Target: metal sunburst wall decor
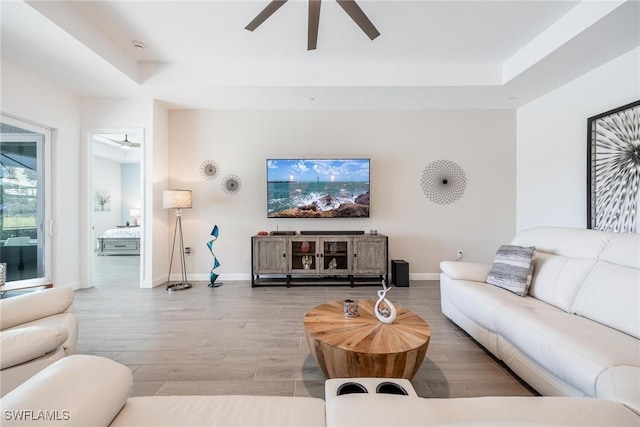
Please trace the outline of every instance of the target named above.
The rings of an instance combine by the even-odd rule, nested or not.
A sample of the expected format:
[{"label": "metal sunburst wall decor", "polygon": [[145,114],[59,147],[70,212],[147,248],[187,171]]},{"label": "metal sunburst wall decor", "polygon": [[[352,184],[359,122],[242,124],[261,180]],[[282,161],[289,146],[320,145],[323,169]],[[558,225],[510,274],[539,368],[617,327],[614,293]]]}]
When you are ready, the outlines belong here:
[{"label": "metal sunburst wall decor", "polygon": [[206,160],[200,164],[200,173],[203,178],[208,180],[212,180],[216,178],[219,174],[220,169],[218,163],[212,160]]},{"label": "metal sunburst wall decor", "polygon": [[640,228],[637,210],[640,202],[640,100],[631,103],[588,119],[587,182],[587,227],[593,229],[626,233],[640,233]]},{"label": "metal sunburst wall decor", "polygon": [[424,170],[422,174],[421,185],[424,193],[432,202],[443,205],[452,203],[458,200],[464,193],[466,186],[466,178],[464,172],[460,166],[449,160],[437,160],[428,165]]},{"label": "metal sunburst wall decor", "polygon": [[222,185],[223,191],[228,194],[233,195],[237,194],[241,188],[241,181],[239,177],[235,175],[228,175],[223,178]]}]

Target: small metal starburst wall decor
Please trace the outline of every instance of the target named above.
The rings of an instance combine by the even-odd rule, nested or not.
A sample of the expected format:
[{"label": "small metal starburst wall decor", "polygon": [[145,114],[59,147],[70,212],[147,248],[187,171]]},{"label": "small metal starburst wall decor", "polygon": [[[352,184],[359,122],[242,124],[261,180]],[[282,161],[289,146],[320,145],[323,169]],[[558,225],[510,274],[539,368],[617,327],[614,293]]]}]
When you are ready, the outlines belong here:
[{"label": "small metal starburst wall decor", "polygon": [[223,178],[222,185],[223,191],[228,194],[233,195],[237,194],[241,188],[241,181],[239,177],[235,175],[228,175]]},{"label": "small metal starburst wall decor", "polygon": [[460,166],[449,160],[437,160],[428,165],[423,172],[421,180],[421,185],[424,193],[432,202],[443,205],[452,203],[458,200],[464,193],[466,186],[466,178],[464,172]]},{"label": "small metal starburst wall decor", "polygon": [[587,175],[587,227],[593,229],[626,233],[635,233],[640,232],[638,213],[640,198],[640,100],[587,119],[588,120]]},{"label": "small metal starburst wall decor", "polygon": [[203,178],[208,180],[212,180],[216,178],[219,174],[220,169],[218,163],[212,160],[206,160],[201,163],[200,168],[200,173]]}]

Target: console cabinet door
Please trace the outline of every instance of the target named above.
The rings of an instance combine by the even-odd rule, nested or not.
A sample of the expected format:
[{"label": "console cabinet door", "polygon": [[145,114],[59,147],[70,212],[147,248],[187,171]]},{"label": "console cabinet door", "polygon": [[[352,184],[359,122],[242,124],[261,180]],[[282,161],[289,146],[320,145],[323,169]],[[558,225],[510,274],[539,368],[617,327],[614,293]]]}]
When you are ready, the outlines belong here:
[{"label": "console cabinet door", "polygon": [[284,237],[273,237],[268,236],[264,237],[255,237],[253,241],[253,274],[283,274],[287,269],[287,239]]},{"label": "console cabinet door", "polygon": [[352,239],[347,237],[324,237],[320,239],[320,270],[323,274],[338,275],[351,274],[352,270],[352,258],[351,254],[352,246]]},{"label": "console cabinet door", "polygon": [[364,236],[353,238],[353,247],[354,265],[353,270],[354,274],[386,274],[387,266],[387,242],[386,237],[380,236]]},{"label": "console cabinet door", "polygon": [[319,258],[318,239],[314,237],[313,238],[303,237],[291,237],[289,240],[290,250],[289,273],[296,274],[317,274],[319,270],[318,262]]}]

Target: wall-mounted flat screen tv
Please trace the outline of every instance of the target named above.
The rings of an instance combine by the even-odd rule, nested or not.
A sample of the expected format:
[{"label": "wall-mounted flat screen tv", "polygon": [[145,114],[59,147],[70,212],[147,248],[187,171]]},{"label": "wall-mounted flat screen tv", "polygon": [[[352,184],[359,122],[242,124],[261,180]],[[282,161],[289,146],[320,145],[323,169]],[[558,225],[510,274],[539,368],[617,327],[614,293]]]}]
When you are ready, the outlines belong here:
[{"label": "wall-mounted flat screen tv", "polygon": [[370,159],[360,158],[326,159],[267,159],[267,210],[269,218],[368,218],[370,214]]}]

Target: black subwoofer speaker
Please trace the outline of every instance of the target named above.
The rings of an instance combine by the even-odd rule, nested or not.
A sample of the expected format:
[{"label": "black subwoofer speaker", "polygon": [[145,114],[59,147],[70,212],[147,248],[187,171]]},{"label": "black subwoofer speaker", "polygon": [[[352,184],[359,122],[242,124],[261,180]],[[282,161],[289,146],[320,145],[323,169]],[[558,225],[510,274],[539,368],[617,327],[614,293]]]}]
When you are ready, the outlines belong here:
[{"label": "black subwoofer speaker", "polygon": [[407,261],[401,260],[391,260],[392,282],[395,286],[400,287],[409,287],[409,265]]}]

